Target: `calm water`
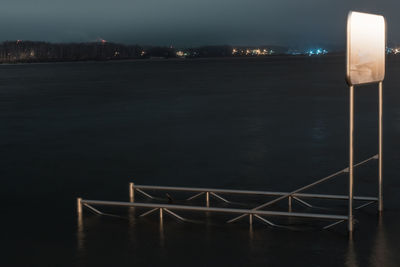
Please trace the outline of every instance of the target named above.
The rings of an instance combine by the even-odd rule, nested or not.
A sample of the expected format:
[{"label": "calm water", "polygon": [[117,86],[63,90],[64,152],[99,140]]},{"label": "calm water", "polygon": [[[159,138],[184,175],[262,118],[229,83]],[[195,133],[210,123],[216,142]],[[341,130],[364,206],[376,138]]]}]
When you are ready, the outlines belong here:
[{"label": "calm water", "polygon": [[[327,223],[304,220],[270,219],[288,227],[276,229],[257,222],[251,229],[246,220],[230,225],[223,223],[231,216],[225,215],[180,213],[194,219],[194,223],[181,223],[166,216],[161,226],[156,215],[141,219],[134,218],[144,210],[104,209],[124,218],[99,217],[85,210],[82,224],[78,224],[75,207],[77,197],[126,201],[128,197],[128,183],[266,190],[291,190],[344,168],[347,164],[348,90],[344,81],[344,57],[324,58],[220,59],[211,60],[157,61],[13,65],[0,65],[0,125],[2,228],[2,266],[274,266],[400,266],[400,234],[399,182],[400,165],[400,58],[389,59],[384,90],[384,178],[385,210],[383,218],[378,219],[375,204],[356,213],[357,223],[353,241],[349,241],[344,223],[326,232],[319,229]],[[377,153],[377,86],[364,86],[356,89],[356,162]],[[356,170],[356,194],[377,195],[377,163],[373,162]],[[347,176],[340,176],[335,180],[318,188],[320,192],[347,194]],[[330,213],[346,209],[346,202],[322,203],[312,202],[316,205],[331,207]],[[286,200],[273,208],[287,209]],[[250,200],[255,204],[266,202],[263,198]],[[293,209],[312,211],[296,204]],[[212,199],[212,206],[221,204]]]}]

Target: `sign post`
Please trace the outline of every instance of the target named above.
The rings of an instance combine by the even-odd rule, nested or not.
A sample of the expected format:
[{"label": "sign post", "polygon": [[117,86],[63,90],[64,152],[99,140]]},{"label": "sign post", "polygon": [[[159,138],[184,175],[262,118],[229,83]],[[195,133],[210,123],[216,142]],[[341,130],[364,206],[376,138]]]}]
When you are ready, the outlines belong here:
[{"label": "sign post", "polygon": [[348,228],[349,232],[353,232],[353,198],[354,172],[353,174],[354,158],[354,87],[358,85],[375,83],[379,83],[379,150],[378,154],[379,160],[379,169],[378,173],[379,177],[378,203],[378,211],[382,213],[383,207],[382,172],[382,86],[385,74],[385,59],[386,37],[386,26],[384,16],[357,12],[350,12],[348,16],[347,27],[347,71],[346,78],[350,91],[349,145],[349,192],[348,215]]}]

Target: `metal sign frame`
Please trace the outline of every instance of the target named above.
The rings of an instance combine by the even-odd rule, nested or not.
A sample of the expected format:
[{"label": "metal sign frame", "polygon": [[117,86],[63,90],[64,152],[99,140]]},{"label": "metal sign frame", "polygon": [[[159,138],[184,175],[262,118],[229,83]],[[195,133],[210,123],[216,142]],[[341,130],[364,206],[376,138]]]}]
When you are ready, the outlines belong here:
[{"label": "metal sign frame", "polygon": [[357,85],[380,82],[384,80],[385,74],[385,61],[386,39],[386,22],[384,17],[379,15],[357,12],[352,11],[348,13],[347,26],[346,80],[349,85]]},{"label": "metal sign frame", "polygon": [[[379,105],[378,111],[379,121],[379,128],[378,141],[379,145],[378,158],[378,210],[380,214],[383,210],[383,198],[382,147],[382,143],[383,137],[382,132],[383,124],[382,120],[383,98],[383,83],[385,72],[386,27],[386,22],[384,17],[379,15],[356,12],[351,11],[348,16],[347,27],[347,59],[346,66],[347,72],[346,79],[349,86],[349,177],[348,229],[351,233],[354,227],[353,208],[354,172],[353,168],[354,156],[354,91],[355,85],[378,83],[379,87]],[[367,61],[370,71],[352,72],[352,71],[360,61],[364,66]],[[359,29],[360,33],[354,31],[352,23],[356,23],[360,24],[360,21],[354,22],[353,20],[355,16],[362,18],[363,26],[357,25]],[[358,60],[358,62],[352,62],[354,49],[363,56],[356,56],[357,59],[364,57],[368,59],[365,60]],[[364,35],[363,38],[364,43],[359,43],[353,44],[354,35]],[[371,46],[380,47],[381,51],[371,51],[370,43],[374,43]],[[367,33],[370,29],[372,24],[375,29],[372,33]],[[381,25],[373,25],[376,23]],[[357,45],[357,49],[353,48]],[[366,77],[361,77],[363,75]]]}]

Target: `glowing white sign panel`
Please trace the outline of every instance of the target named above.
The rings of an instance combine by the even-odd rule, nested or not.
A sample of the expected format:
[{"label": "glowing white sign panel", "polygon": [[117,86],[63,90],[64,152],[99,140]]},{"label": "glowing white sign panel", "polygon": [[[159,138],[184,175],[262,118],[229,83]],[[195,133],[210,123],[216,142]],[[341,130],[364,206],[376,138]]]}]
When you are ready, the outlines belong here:
[{"label": "glowing white sign panel", "polygon": [[356,85],[383,81],[385,73],[385,60],[386,38],[385,20],[383,16],[376,15],[357,12],[350,12],[348,17],[347,26],[347,81],[349,85]]}]

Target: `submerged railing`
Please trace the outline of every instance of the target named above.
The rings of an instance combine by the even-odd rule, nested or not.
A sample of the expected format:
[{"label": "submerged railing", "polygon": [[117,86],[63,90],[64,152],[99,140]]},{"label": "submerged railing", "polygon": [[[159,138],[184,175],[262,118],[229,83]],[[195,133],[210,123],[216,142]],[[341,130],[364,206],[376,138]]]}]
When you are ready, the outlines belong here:
[{"label": "submerged railing", "polygon": [[[308,203],[304,199],[348,200],[349,200],[349,195],[322,194],[304,193],[302,192],[334,178],[341,174],[349,172],[349,168],[345,168],[341,170],[290,192],[261,191],[226,189],[206,188],[184,187],[158,186],[129,184],[129,194],[130,202],[90,200],[78,198],[77,202],[78,208],[78,214],[82,215],[82,208],[85,207],[89,209],[93,212],[100,215],[107,215],[92,206],[133,207],[151,209],[138,217],[143,217],[158,210],[161,218],[164,211],[170,215],[182,221],[189,221],[174,212],[179,211],[210,212],[239,215],[226,222],[231,223],[248,216],[250,225],[253,223],[253,217],[271,226],[279,226],[264,217],[290,217],[329,220],[336,220],[322,228],[327,229],[348,220],[350,216],[339,214],[307,213],[308,212],[293,212],[292,201],[294,200],[309,208],[315,208],[312,204]],[[135,194],[136,192],[154,201],[158,199],[144,190],[161,191],[171,191],[195,193],[196,194],[184,200],[190,201],[205,195],[205,206],[182,205],[159,203],[143,203],[135,202]],[[253,208],[246,209],[242,208],[233,208],[210,207],[210,196],[229,204],[233,203],[224,197],[227,195],[240,195],[259,196],[276,197],[276,198]],[[365,207],[378,201],[378,197],[364,196],[353,196],[354,200],[366,202],[354,209],[359,209]],[[263,209],[288,198],[288,211],[281,211],[263,210]],[[378,154],[354,165],[355,168],[371,161],[379,159]]]}]

